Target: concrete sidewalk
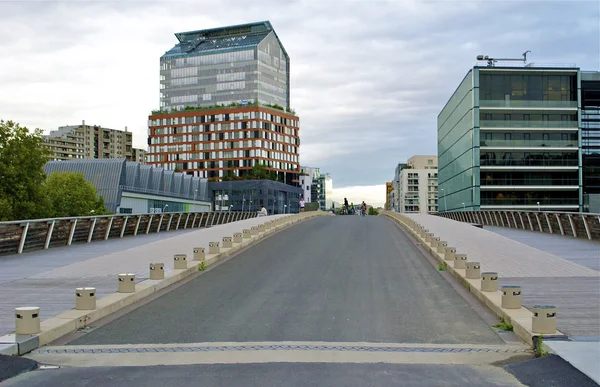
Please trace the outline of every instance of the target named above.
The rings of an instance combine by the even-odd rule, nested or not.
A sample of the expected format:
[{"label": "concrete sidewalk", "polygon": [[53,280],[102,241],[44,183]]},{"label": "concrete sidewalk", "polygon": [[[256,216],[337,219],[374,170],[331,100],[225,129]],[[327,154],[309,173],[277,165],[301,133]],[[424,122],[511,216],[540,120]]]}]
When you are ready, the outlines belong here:
[{"label": "concrete sidewalk", "polygon": [[[259,217],[212,227],[179,233],[165,233],[160,239],[142,244],[137,243],[134,237],[114,242],[122,244],[123,249],[117,252],[109,246],[111,242],[97,243],[69,248],[48,250],[18,257],[23,260],[15,264],[15,259],[0,259],[0,272],[4,273],[0,286],[0,336],[14,331],[14,308],[26,306],[39,306],[42,321],[74,308],[75,304],[75,287],[95,287],[98,299],[117,291],[117,274],[124,273],[136,273],[136,283],[148,279],[148,263],[165,262],[165,273],[173,270],[173,255],[180,253],[188,254],[188,260],[192,259],[192,248],[197,247],[205,247],[208,252],[208,243],[214,241],[222,242],[222,238],[263,223],[290,215],[275,215],[266,217]],[[81,255],[81,247],[92,249]],[[108,253],[103,252],[103,246],[107,246]]]}]

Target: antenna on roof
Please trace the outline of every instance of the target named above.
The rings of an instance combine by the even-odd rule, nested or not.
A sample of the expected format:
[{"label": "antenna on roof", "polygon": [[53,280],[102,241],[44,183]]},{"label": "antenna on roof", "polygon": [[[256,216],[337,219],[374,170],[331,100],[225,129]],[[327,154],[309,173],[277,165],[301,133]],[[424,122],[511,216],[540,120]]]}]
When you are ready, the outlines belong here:
[{"label": "antenna on roof", "polygon": [[521,62],[522,61],[525,65],[527,61],[527,53],[532,53],[530,52],[532,51],[528,50],[522,54],[523,58],[492,58],[487,55],[479,55],[475,58],[479,61],[483,61],[483,60],[487,61],[488,65],[488,67],[495,67],[495,64],[499,61],[517,61]]}]

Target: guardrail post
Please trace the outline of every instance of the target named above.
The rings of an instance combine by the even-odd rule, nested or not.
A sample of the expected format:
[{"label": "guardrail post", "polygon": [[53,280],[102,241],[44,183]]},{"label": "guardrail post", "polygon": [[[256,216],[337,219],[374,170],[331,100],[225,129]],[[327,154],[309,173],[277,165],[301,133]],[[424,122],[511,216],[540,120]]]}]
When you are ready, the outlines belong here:
[{"label": "guardrail post", "polygon": [[135,228],[134,233],[133,235],[135,236],[137,235],[142,216],[141,214],[139,215],[138,216]]},{"label": "guardrail post", "polygon": [[77,223],[77,219],[73,219],[75,220],[71,220],[71,225],[68,239],[67,244],[69,247],[72,243],[72,241]]},{"label": "guardrail post", "polygon": [[194,228],[195,222],[197,218],[197,215],[199,214],[195,213],[194,216],[192,223],[191,228]]},{"label": "guardrail post", "polygon": [[107,229],[105,233],[104,240],[106,240],[110,237],[109,236],[111,229],[114,217],[115,216],[112,216],[109,221],[109,223]]},{"label": "guardrail post", "polygon": [[547,224],[549,228],[550,234],[553,234],[553,229],[551,224],[547,213],[544,213]]},{"label": "guardrail post", "polygon": [[48,249],[50,244],[54,227],[55,223],[54,219],[52,222],[47,222],[49,223],[48,230],[46,236],[44,247],[44,249]]},{"label": "guardrail post", "polygon": [[128,216],[126,216],[123,223],[120,234],[120,238],[122,238],[124,237],[124,233],[126,229],[128,218]]},{"label": "guardrail post", "polygon": [[515,229],[519,229],[518,226],[518,224],[516,220],[515,213],[511,211],[511,213],[513,220],[514,224],[515,228],[514,226]]},{"label": "guardrail post", "polygon": [[151,226],[153,218],[154,215],[150,215],[149,221],[147,226],[146,229],[146,234],[150,234],[149,233]]},{"label": "guardrail post", "polygon": [[555,214],[556,219],[558,223],[560,231],[561,231],[561,235],[565,235],[563,227],[560,219],[558,214]]},{"label": "guardrail post", "polygon": [[571,228],[574,237],[577,237],[576,229],[575,228],[572,218],[571,214],[566,215],[568,216],[569,221]]},{"label": "guardrail post", "polygon": [[184,229],[187,229],[188,222],[191,214],[189,212],[186,217],[186,220],[184,225]]},{"label": "guardrail post", "polygon": [[540,233],[541,232],[543,232],[543,230],[539,216],[538,212],[537,214],[536,212],[535,215],[538,225]]},{"label": "guardrail post", "polygon": [[528,219],[529,224],[531,231],[534,231],[530,216],[528,212],[527,211],[526,215]]},{"label": "guardrail post", "polygon": [[87,243],[89,243],[92,241],[93,235],[94,232],[97,219],[98,218],[94,218],[90,226],[88,233]]},{"label": "guardrail post", "polygon": [[[494,218],[496,222],[496,226],[500,226],[500,224],[498,220],[498,217],[496,212],[493,213],[494,217]],[[503,225],[504,225],[503,221],[502,224]]]},{"label": "guardrail post", "polygon": [[582,214],[581,215],[581,216],[585,229],[588,239],[591,240],[592,238],[590,230],[587,222],[587,218],[586,215]]},{"label": "guardrail post", "polygon": [[159,222],[156,233],[159,233],[160,231],[160,230],[164,216],[164,214],[161,214]]},{"label": "guardrail post", "polygon": [[170,229],[170,228],[174,214],[170,214],[168,223],[166,231],[168,232]]},{"label": "guardrail post", "polygon": [[180,223],[182,215],[182,213],[179,213],[178,216],[178,220],[176,226],[176,230],[180,229],[179,228]]},{"label": "guardrail post", "polygon": [[18,254],[20,254],[23,252],[25,241],[26,239],[29,226],[29,222],[20,225],[23,227],[18,249]]}]

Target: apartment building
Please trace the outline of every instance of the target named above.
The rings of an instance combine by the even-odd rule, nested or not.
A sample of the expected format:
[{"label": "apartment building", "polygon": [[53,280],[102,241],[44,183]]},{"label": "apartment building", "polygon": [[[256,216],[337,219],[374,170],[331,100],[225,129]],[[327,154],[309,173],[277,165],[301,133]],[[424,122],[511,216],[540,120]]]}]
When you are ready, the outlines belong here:
[{"label": "apartment building", "polygon": [[49,134],[44,136],[44,143],[53,153],[51,160],[95,159],[124,158],[129,161],[144,162],[145,150],[133,148],[132,145],[133,141],[131,132],[115,129],[104,128],[98,125],[87,125],[83,120],[81,125],[73,125],[60,127]]},{"label": "apartment building", "polygon": [[[524,67],[474,66],[467,74],[438,116],[438,141],[440,200],[448,206],[442,210],[485,209],[571,210],[578,211],[582,209],[584,182],[581,177],[583,171],[593,172],[594,157],[588,157],[581,164],[581,108],[580,93],[582,85],[581,70],[575,66],[547,66],[530,64]],[[587,133],[589,138],[597,135],[592,122]],[[598,145],[597,140],[590,139],[591,150]]]},{"label": "apartment building", "polygon": [[424,213],[424,214],[437,212],[438,198],[437,186],[438,172],[437,156],[418,155],[412,157],[407,160],[406,164],[400,164],[399,167],[397,202],[396,212],[407,213]]}]

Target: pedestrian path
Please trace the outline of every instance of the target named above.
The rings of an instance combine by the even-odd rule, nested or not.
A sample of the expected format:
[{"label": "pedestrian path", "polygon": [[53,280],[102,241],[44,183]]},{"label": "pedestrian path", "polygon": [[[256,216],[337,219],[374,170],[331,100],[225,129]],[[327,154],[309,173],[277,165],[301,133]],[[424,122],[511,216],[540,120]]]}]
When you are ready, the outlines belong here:
[{"label": "pedestrian path", "polygon": [[[40,306],[42,321],[74,308],[76,287],[95,287],[99,299],[117,290],[117,274],[122,273],[136,273],[136,283],[148,279],[148,263],[165,262],[165,272],[172,270],[173,254],[186,253],[190,260],[193,247],[205,247],[208,252],[208,243],[212,241],[222,242],[222,236],[231,236],[235,233],[287,215],[276,215],[265,217],[259,217],[202,229],[186,230],[182,232],[161,233],[159,238],[132,237],[117,241],[109,241],[47,250],[30,254],[0,258],[0,320],[0,336],[12,332],[14,328],[14,308],[26,306]],[[115,251],[113,243],[119,244],[120,249]]]},{"label": "pedestrian path", "polygon": [[490,231],[473,226],[469,224],[431,215],[419,214],[406,214],[419,223],[442,240],[447,242],[449,246],[457,248],[457,253],[466,253],[470,261],[480,261],[482,272],[487,271],[498,272],[500,285],[520,285],[522,289],[523,305],[528,308],[538,304],[553,305],[557,307],[557,328],[569,336],[600,337],[600,273],[596,270],[532,247]]}]

